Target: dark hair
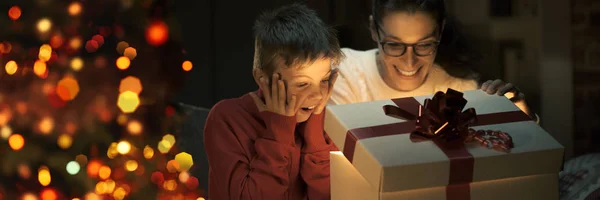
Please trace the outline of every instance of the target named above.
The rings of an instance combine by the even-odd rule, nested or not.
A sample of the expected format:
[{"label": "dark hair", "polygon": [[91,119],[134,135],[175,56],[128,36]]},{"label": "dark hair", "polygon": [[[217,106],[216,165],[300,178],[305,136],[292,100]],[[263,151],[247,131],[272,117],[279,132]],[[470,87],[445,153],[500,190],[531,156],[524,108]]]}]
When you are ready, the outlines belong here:
[{"label": "dark hair", "polygon": [[479,74],[476,69],[481,66],[481,55],[472,48],[460,30],[458,20],[450,16],[447,12],[445,5],[444,0],[373,0],[372,8],[374,21],[375,19],[378,24],[382,24],[382,20],[388,12],[403,12],[414,13],[419,11],[428,13],[436,22],[438,26],[436,31],[440,31],[443,23],[443,31],[441,34],[441,42],[437,51],[435,62],[445,69],[451,76],[462,78],[473,79],[479,81]]},{"label": "dark hair", "polygon": [[328,26],[320,19],[315,11],[301,4],[294,4],[282,7],[270,12],[263,13],[256,21],[254,26],[255,38],[255,49],[254,66],[262,69],[267,75],[271,75],[279,63],[283,64],[287,67],[313,62],[318,59],[325,58],[329,58],[333,59],[334,64],[338,63],[343,57],[335,30]]}]

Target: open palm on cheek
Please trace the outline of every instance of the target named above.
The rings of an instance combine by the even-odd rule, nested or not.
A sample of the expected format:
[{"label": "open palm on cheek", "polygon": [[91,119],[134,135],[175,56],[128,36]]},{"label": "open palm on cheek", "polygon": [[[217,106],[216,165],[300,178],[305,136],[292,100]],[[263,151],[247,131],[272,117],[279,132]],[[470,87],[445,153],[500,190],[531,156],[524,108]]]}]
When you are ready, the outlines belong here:
[{"label": "open palm on cheek", "polygon": [[530,110],[526,103],[524,94],[520,92],[516,86],[511,83],[506,83],[499,79],[495,80],[489,80],[482,84],[481,89],[482,90],[491,95],[496,94],[501,96],[505,96],[524,112],[530,116],[535,117],[533,113]]},{"label": "open palm on cheek", "polygon": [[314,114],[320,114],[322,113],[330,98],[332,93],[335,82],[338,76],[338,71],[337,69],[333,69],[331,73],[331,77],[329,82],[329,86],[328,86],[326,95],[324,95],[319,104],[315,109],[314,112]]}]

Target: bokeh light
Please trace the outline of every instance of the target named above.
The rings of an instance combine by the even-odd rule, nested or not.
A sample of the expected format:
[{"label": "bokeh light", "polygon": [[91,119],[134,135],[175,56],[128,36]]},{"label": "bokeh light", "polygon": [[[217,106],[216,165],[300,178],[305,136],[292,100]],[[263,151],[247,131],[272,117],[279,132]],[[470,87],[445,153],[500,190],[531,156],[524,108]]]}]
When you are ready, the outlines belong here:
[{"label": "bokeh light", "polygon": [[77,161],[70,161],[66,166],[66,170],[70,175],[74,175],[78,174],[81,168],[81,167]]},{"label": "bokeh light", "polygon": [[130,160],[125,163],[125,168],[126,170],[131,172],[136,170],[138,168],[138,164],[137,161],[133,160]]},{"label": "bokeh light", "polygon": [[135,59],[135,58],[137,55],[137,50],[135,48],[131,47],[126,47],[128,48],[125,48],[123,55],[131,60]]},{"label": "bokeh light", "polygon": [[98,177],[104,180],[109,178],[112,172],[111,168],[107,166],[101,166],[99,169],[98,173]]},{"label": "bokeh light", "polygon": [[71,67],[74,71],[78,71],[82,69],[83,68],[83,64],[84,64],[82,59],[78,57],[74,57],[76,58],[71,59],[70,65]]},{"label": "bokeh light", "polygon": [[31,193],[25,193],[25,195],[24,193],[22,197],[21,195],[21,199],[24,200],[38,200],[37,196]]},{"label": "bokeh light", "polygon": [[175,160],[171,160],[167,162],[167,166],[166,166],[168,171],[171,173],[175,173],[175,172],[179,171],[180,166],[178,162]]},{"label": "bokeh light", "polygon": [[122,55],[124,54],[125,49],[129,47],[129,44],[127,43],[128,42],[122,41],[118,43],[116,49],[117,52]]},{"label": "bokeh light", "polygon": [[139,95],[143,89],[142,86],[140,79],[134,76],[129,76],[121,80],[119,88],[119,92],[122,93],[128,91],[129,91],[133,92]]},{"label": "bokeh light", "polygon": [[39,130],[41,133],[46,135],[51,133],[54,129],[55,123],[54,125],[54,120],[50,117],[46,116],[48,117],[43,117],[40,121],[38,126]]},{"label": "bokeh light", "polygon": [[22,13],[21,9],[19,9],[21,8],[17,6],[13,6],[9,9],[8,14],[9,18],[12,20],[18,20],[20,17]]},{"label": "bokeh light", "polygon": [[117,68],[121,70],[125,70],[129,67],[131,63],[129,59],[130,58],[128,58],[124,56],[121,56],[123,57],[119,57],[116,61],[116,64]]},{"label": "bokeh light", "polygon": [[47,72],[47,66],[45,62],[41,60],[37,60],[34,64],[33,69],[34,73],[38,76],[41,77],[45,77],[45,76]]},{"label": "bokeh light", "polygon": [[43,186],[48,186],[51,182],[51,176],[50,172],[48,168],[44,166],[42,166],[38,171],[38,179],[39,183]]},{"label": "bokeh light", "polygon": [[146,31],[146,39],[149,44],[155,46],[159,46],[163,44],[168,40],[169,34],[168,26],[163,22],[161,21],[158,21],[151,23],[148,27]]},{"label": "bokeh light", "polygon": [[8,61],[5,66],[5,71],[8,73],[6,74],[12,75],[16,73],[18,69],[18,66],[16,62],[11,60],[12,61]]},{"label": "bokeh light", "polygon": [[149,146],[145,146],[143,150],[143,154],[146,159],[150,159],[153,158],[154,154],[154,150]]},{"label": "bokeh light", "polygon": [[64,40],[62,36],[57,34],[57,35],[52,36],[50,40],[50,45],[51,47],[56,49],[61,47],[64,42]]},{"label": "bokeh light", "polygon": [[69,47],[75,50],[79,49],[81,47],[82,43],[82,39],[79,37],[74,37],[69,40]]},{"label": "bokeh light", "polygon": [[193,67],[193,65],[191,61],[184,61],[182,64],[182,69],[185,71],[191,71]]},{"label": "bokeh light", "polygon": [[78,82],[73,78],[69,76],[66,76],[60,80],[57,85],[56,90],[57,95],[64,101],[68,101],[72,100],[76,97],[80,90]]},{"label": "bokeh light", "polygon": [[12,129],[8,126],[3,126],[0,130],[0,137],[3,139],[7,139],[11,136],[12,132]]},{"label": "bokeh light", "polygon": [[94,160],[89,162],[87,166],[87,170],[88,176],[94,178],[92,177],[97,177],[100,169],[102,167],[102,163],[100,161]]},{"label": "bokeh light", "polygon": [[142,133],[143,127],[141,123],[139,121],[135,120],[131,120],[127,125],[127,129],[130,134],[135,135],[140,135]]},{"label": "bokeh light", "polygon": [[17,151],[22,149],[25,143],[25,141],[22,135],[18,134],[12,134],[8,139],[9,146],[14,150]]},{"label": "bokeh light", "polygon": [[71,136],[67,134],[61,134],[58,138],[57,144],[58,144],[60,148],[65,149],[66,149],[70,148],[73,142],[73,140]]},{"label": "bokeh light", "polygon": [[124,92],[123,92],[119,95],[117,104],[120,109],[123,113],[131,113],[135,111],[138,107],[140,103],[139,96],[135,93],[130,91],[126,91]]},{"label": "bokeh light", "polygon": [[40,194],[41,200],[57,200],[58,198],[57,192],[55,190],[48,188],[44,189],[43,189]]},{"label": "bokeh light", "polygon": [[122,141],[118,143],[117,147],[117,151],[121,154],[126,154],[130,152],[131,148],[131,144],[129,142],[125,141]]},{"label": "bokeh light", "polygon": [[36,26],[37,30],[41,33],[45,33],[49,31],[52,27],[52,22],[47,18],[43,18],[38,21]]},{"label": "bokeh light", "polygon": [[80,14],[82,10],[82,6],[80,2],[74,1],[69,5],[68,10],[69,15],[74,16],[76,16]]},{"label": "bokeh light", "polygon": [[179,165],[178,171],[182,172],[183,171],[188,171],[193,165],[193,160],[191,155],[185,152],[180,152],[182,153],[178,153],[175,157],[175,160]]}]

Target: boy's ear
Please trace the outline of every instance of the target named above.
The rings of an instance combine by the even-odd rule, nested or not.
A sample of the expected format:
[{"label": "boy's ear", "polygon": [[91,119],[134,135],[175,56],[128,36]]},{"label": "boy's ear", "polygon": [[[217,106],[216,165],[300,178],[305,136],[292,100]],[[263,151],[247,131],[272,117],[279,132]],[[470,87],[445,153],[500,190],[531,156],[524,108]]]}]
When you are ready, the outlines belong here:
[{"label": "boy's ear", "polygon": [[373,16],[371,14],[369,17],[369,28],[371,35],[372,40],[376,42],[379,42],[378,39],[377,33],[375,25]]},{"label": "boy's ear", "polygon": [[255,67],[253,69],[253,77],[255,82],[259,87],[261,83],[260,84],[260,79],[261,77],[265,77],[266,79],[266,76],[262,69]]}]

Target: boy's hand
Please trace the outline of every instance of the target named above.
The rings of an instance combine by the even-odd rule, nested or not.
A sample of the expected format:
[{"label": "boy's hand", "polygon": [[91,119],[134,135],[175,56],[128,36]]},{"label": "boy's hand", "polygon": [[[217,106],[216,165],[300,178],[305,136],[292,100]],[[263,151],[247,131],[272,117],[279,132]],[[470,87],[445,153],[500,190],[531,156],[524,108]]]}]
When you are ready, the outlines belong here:
[{"label": "boy's hand", "polygon": [[274,74],[273,77],[271,86],[270,90],[266,79],[261,77],[259,87],[264,92],[265,103],[254,93],[250,93],[250,94],[258,108],[259,112],[266,111],[275,113],[286,116],[294,116],[300,108],[303,102],[298,102],[296,95],[292,95],[290,99],[287,99],[287,91],[284,82],[280,78],[279,74]]},{"label": "boy's hand", "polygon": [[332,72],[327,93],[316,108],[315,107],[314,114],[321,114],[328,102],[332,94],[333,88],[333,87],[338,76],[338,71],[337,69],[333,69]]}]

